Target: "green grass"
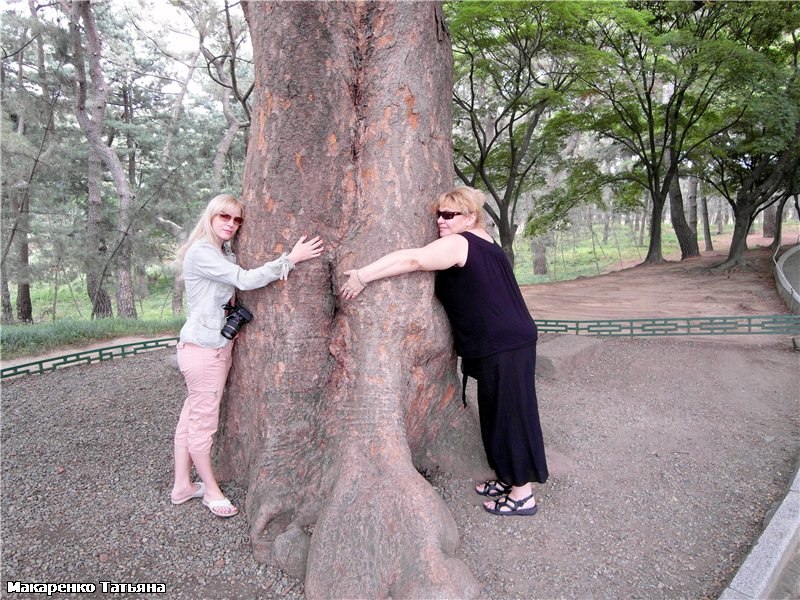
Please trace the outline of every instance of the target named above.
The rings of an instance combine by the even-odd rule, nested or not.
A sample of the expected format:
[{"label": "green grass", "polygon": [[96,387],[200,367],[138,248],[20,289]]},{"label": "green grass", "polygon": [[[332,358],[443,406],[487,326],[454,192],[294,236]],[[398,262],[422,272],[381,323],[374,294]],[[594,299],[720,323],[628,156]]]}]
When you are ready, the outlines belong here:
[{"label": "green grass", "polygon": [[70,318],[28,325],[4,325],[0,331],[0,351],[4,359],[40,354],[57,348],[87,344],[95,341],[130,336],[159,337],[175,337],[184,321],[182,316],[156,320],[113,319],[83,320]]},{"label": "green grass", "polygon": [[[172,337],[177,335],[185,320],[185,315],[172,316],[172,279],[162,274],[149,280],[147,297],[137,300],[137,319],[90,319],[91,307],[84,282],[79,278],[69,282],[60,284],[57,291],[53,283],[41,283],[31,286],[31,296],[35,324],[3,325],[0,329],[0,355],[5,359],[41,354],[57,348],[81,345],[103,340],[133,336],[158,337]],[[16,290],[11,285],[11,296],[15,297]],[[55,314],[52,313],[55,299]]]},{"label": "green grass", "polygon": [[[546,253],[549,274],[545,275],[534,275],[529,240],[520,236],[515,241],[515,274],[520,284],[524,285],[576,279],[580,277],[592,277],[633,261],[642,262],[647,254],[647,239],[644,246],[638,246],[629,228],[618,226],[610,233],[606,243],[602,244],[602,226],[597,225],[595,229],[594,247],[588,231],[577,240],[573,240],[572,232],[568,231],[554,233],[553,243],[548,246]],[[680,251],[677,239],[671,229],[667,228],[662,232],[662,255],[667,256]]]},{"label": "green grass", "polygon": [[[31,287],[31,298],[35,323],[47,321],[55,321],[68,318],[90,320],[92,309],[86,290],[86,285],[81,275],[68,282],[60,282],[57,289],[51,281],[34,283]],[[148,280],[146,297],[138,297],[144,294],[137,294],[136,308],[138,318],[144,320],[158,320],[169,318],[172,313],[172,276],[161,272],[153,272]],[[13,299],[16,292],[12,285],[11,294]],[[113,295],[114,291],[108,288],[108,293]]]}]

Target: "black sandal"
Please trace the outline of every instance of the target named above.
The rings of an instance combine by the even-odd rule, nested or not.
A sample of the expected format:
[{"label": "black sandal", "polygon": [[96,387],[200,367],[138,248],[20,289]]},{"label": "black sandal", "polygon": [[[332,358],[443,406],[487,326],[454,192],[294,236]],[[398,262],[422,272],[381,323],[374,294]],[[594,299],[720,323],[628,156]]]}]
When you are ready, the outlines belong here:
[{"label": "black sandal", "polygon": [[[495,515],[508,516],[513,515],[528,516],[536,514],[538,508],[538,504],[528,508],[520,508],[535,495],[532,494],[527,497],[519,500],[515,500],[506,495],[494,501],[494,508],[484,507],[487,512]],[[501,507],[511,509],[509,510],[500,510]]]},{"label": "black sandal", "polygon": [[509,493],[512,486],[503,483],[497,480],[488,480],[482,484],[484,489],[480,492],[476,487],[476,492],[480,495],[495,498]]}]

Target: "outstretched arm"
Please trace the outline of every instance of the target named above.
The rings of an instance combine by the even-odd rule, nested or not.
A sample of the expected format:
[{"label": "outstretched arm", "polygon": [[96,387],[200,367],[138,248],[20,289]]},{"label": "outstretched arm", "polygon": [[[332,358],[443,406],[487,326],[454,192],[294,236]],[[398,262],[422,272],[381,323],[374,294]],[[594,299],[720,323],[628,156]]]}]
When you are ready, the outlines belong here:
[{"label": "outstretched arm", "polygon": [[448,235],[433,242],[421,248],[405,249],[392,252],[362,268],[346,271],[345,275],[350,276],[340,290],[343,298],[350,299],[357,297],[370,281],[376,280],[417,271],[430,271],[443,270],[457,265],[462,266],[466,263],[468,248],[468,243],[462,235]]}]

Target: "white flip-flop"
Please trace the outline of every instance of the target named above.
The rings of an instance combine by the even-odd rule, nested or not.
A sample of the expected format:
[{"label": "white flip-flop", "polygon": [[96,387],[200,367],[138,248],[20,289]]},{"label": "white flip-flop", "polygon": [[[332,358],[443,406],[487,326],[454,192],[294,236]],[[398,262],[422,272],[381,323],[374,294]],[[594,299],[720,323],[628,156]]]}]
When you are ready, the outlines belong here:
[{"label": "white flip-flop", "polygon": [[198,487],[197,491],[194,492],[184,497],[179,499],[175,499],[171,497],[171,502],[175,505],[179,505],[184,503],[192,499],[204,497],[206,489],[204,482],[200,481],[195,483]]},{"label": "white flip-flop", "polygon": [[[219,517],[226,518],[235,516],[238,512],[238,508],[233,505],[227,498],[220,500],[207,501],[204,497],[203,501],[203,505],[207,507],[212,514]],[[233,512],[222,512],[227,509],[233,509]]]}]

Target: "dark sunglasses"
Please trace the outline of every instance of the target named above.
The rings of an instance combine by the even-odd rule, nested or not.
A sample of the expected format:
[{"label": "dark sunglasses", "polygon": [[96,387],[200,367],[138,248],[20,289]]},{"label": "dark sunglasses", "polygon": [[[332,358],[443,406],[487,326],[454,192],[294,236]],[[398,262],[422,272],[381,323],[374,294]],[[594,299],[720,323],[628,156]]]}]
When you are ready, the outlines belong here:
[{"label": "dark sunglasses", "polygon": [[233,217],[229,214],[225,213],[218,213],[217,215],[222,221],[227,222],[233,219],[233,221],[236,225],[240,225],[244,222],[242,217]]},{"label": "dark sunglasses", "polygon": [[437,210],[436,213],[437,219],[440,217],[445,220],[451,220],[456,216],[464,214],[460,212],[445,211]]}]

